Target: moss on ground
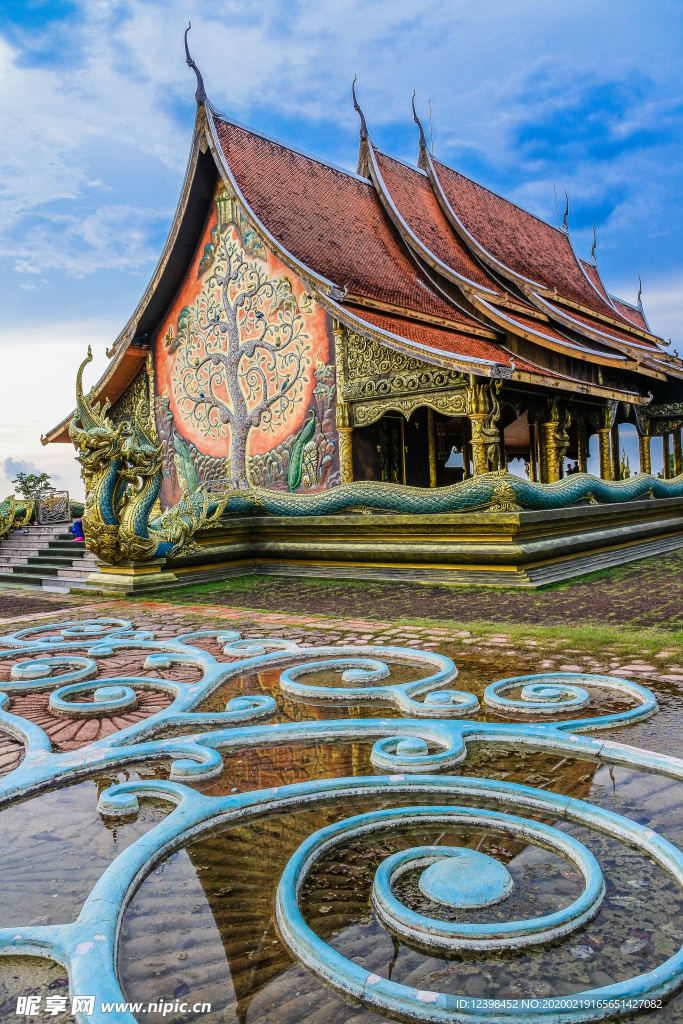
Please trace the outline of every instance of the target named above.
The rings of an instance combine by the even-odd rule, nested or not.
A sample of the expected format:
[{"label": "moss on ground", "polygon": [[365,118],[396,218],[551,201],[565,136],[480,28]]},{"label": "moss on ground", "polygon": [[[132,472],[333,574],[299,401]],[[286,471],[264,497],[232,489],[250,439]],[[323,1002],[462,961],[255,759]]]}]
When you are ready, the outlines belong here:
[{"label": "moss on ground", "polygon": [[676,551],[535,590],[429,585],[375,581],[314,579],[302,577],[246,576],[164,592],[163,599],[174,604],[203,604],[297,613],[431,623],[494,623],[507,627],[595,627],[677,632],[683,629],[683,551]]}]

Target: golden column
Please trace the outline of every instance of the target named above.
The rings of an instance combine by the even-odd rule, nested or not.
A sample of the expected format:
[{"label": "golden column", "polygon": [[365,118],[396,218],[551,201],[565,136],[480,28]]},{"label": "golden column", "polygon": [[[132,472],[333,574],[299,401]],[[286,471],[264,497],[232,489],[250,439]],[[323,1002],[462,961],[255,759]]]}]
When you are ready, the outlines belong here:
[{"label": "golden column", "polygon": [[616,481],[620,479],[620,455],[619,426],[616,420],[611,429],[611,442],[612,464],[612,479]]},{"label": "golden column", "polygon": [[648,418],[644,416],[644,433],[639,434],[639,457],[640,463],[639,468],[641,473],[651,474],[651,457],[650,444],[651,440],[650,431],[650,422]]},{"label": "golden column", "polygon": [[578,420],[578,459],[580,472],[587,473],[588,447],[588,442],[586,426],[586,420],[584,416],[580,416]]},{"label": "golden column", "polygon": [[[493,469],[497,469],[497,446],[499,441],[497,428],[493,424],[496,409],[492,410],[489,395],[490,387],[485,384],[477,384],[475,376],[470,374],[470,385],[466,388],[467,404],[467,413],[470,425],[470,445],[473,468],[473,475],[481,475],[490,471],[490,462],[494,463]],[[491,386],[500,388],[501,381],[492,382]]]},{"label": "golden column", "polygon": [[670,437],[668,433],[662,435],[663,447],[663,453],[664,463],[663,470],[665,479],[670,479],[672,475],[670,461]]},{"label": "golden column", "polygon": [[681,429],[680,427],[673,431],[674,472],[674,476],[680,476],[683,472],[683,455],[681,437]]},{"label": "golden column", "polygon": [[602,427],[598,428],[599,442],[600,472],[601,478],[607,480],[613,479],[612,474],[610,443],[610,438],[612,426],[612,407],[608,405],[602,408]]},{"label": "golden column", "polygon": [[600,473],[601,478],[607,480],[612,480],[612,475],[610,441],[610,436],[611,428],[602,428],[598,431],[599,439]]},{"label": "golden column", "polygon": [[542,478],[542,483],[550,483],[559,479],[559,462],[555,442],[555,434],[556,430],[559,425],[559,420],[551,420],[540,425],[541,429],[541,444]]},{"label": "golden column", "polygon": [[437,486],[436,465],[436,436],[434,416],[434,411],[428,407],[428,440],[429,462],[430,488],[434,488]]},{"label": "golden column", "polygon": [[335,348],[335,362],[337,393],[336,416],[336,424],[339,441],[339,451],[340,483],[347,483],[353,481],[352,432],[349,405],[343,399],[343,389],[345,381],[344,365],[343,326],[339,321],[333,320],[333,333]]},{"label": "golden column", "polygon": [[561,478],[561,469],[569,440],[567,430],[569,423],[569,416],[566,408],[561,411],[558,398],[551,398],[548,403],[548,421],[540,425],[541,429],[541,480],[545,483],[551,483]]}]

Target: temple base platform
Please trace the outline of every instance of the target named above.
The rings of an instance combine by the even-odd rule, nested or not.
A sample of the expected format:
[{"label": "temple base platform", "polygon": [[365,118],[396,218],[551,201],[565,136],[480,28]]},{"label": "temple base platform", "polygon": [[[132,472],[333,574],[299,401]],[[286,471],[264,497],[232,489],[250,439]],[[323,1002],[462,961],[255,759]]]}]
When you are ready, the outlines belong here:
[{"label": "temple base platform", "polygon": [[130,595],[209,582],[238,575],[254,574],[395,581],[429,584],[536,588],[619,564],[659,554],[683,546],[683,498],[634,501],[608,505],[586,505],[551,511],[492,512],[419,515],[374,513],[321,516],[286,516],[247,515],[226,518],[216,527],[194,535],[191,551],[170,560],[110,566],[102,563],[81,588],[106,594]]}]

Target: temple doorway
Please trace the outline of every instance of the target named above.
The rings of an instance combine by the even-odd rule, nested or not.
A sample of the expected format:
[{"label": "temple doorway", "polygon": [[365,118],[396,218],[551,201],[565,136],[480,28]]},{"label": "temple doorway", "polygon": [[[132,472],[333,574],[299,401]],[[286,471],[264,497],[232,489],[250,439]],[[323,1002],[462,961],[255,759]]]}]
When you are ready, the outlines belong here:
[{"label": "temple doorway", "polygon": [[379,443],[381,480],[384,482],[404,484],[406,481],[405,460],[404,422],[403,417],[385,416],[379,421]]},{"label": "temple doorway", "polygon": [[354,430],[353,439],[353,458],[354,480],[373,480],[419,487],[430,487],[430,410],[426,407],[418,407],[411,415],[408,421],[398,412],[388,412],[374,423]]}]

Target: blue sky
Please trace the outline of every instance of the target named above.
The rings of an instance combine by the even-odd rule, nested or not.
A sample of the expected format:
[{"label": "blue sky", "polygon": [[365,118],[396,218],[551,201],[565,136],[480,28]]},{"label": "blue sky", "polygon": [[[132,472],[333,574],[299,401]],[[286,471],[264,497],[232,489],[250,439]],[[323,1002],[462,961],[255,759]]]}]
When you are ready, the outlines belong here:
[{"label": "blue sky", "polygon": [[555,218],[553,188],[570,194],[570,230],[578,252],[588,256],[595,223],[600,268],[609,289],[633,302],[642,274],[643,300],[652,328],[683,350],[683,175],[682,4],[671,2],[443,0],[253,0],[248,6],[231,0],[86,0],[0,0],[0,343],[0,467],[8,457],[49,470],[75,491],[81,488],[69,446],[40,447],[39,436],[72,408],[75,369],[90,341],[97,361],[89,380],[106,364],[105,351],[136,305],[156,262],[178,197],[194,114],[194,77],[184,63],[183,31],[192,18],[191,46],[213,104],[230,115],[308,151],[355,170],[358,125],[349,96],[353,75],[375,144],[414,162],[418,144],[409,109],[413,88],[425,123],[431,98],[435,156],[552,222]]}]

